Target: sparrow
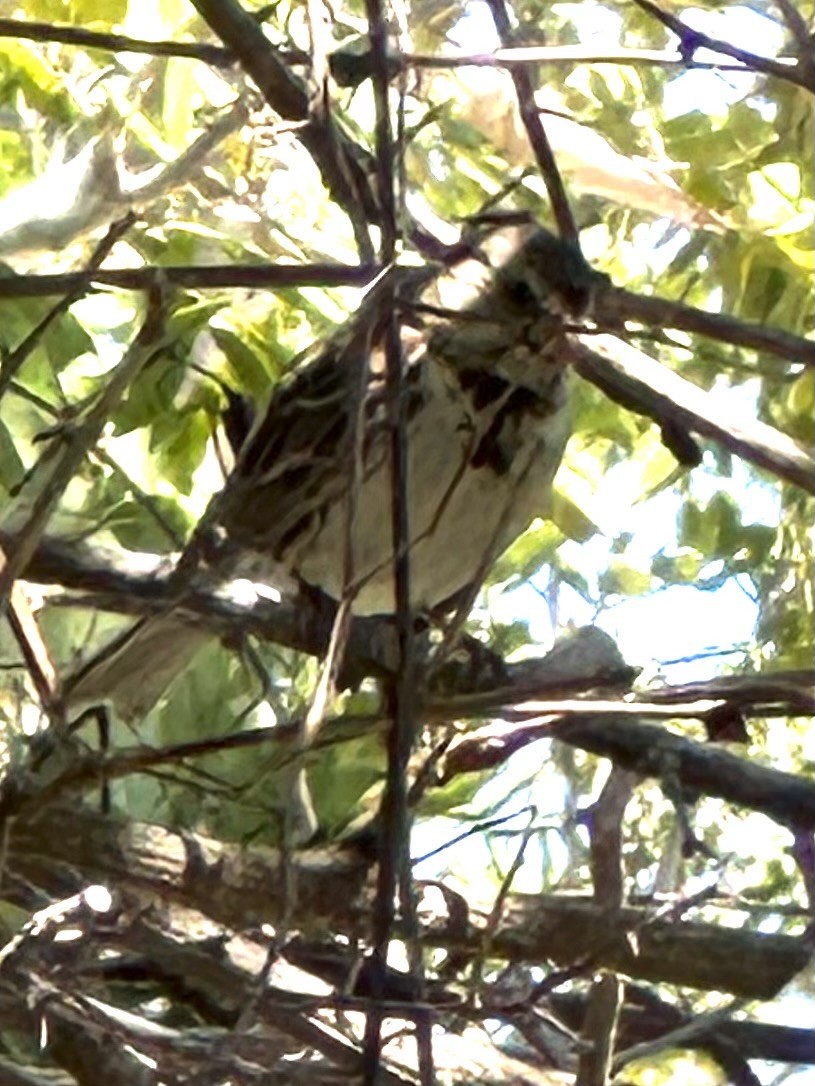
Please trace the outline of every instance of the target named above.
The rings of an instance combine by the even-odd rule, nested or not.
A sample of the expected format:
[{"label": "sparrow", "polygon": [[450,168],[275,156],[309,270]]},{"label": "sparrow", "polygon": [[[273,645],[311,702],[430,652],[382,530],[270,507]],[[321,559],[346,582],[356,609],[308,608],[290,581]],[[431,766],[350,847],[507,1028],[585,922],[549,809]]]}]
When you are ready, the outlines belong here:
[{"label": "sparrow", "polygon": [[[241,445],[235,465],[198,528],[199,553],[216,580],[239,576],[280,587],[285,594],[302,581],[337,601],[346,598],[356,615],[388,615],[394,612],[390,428],[394,417],[382,339],[391,306],[397,305],[402,347],[411,605],[415,612],[436,612],[482,581],[495,559],[549,506],[553,481],[570,433],[569,373],[558,357],[570,321],[587,313],[598,276],[574,248],[534,224],[501,225],[461,244],[443,264],[391,268],[365,298],[357,314],[299,364],[276,390]],[[110,699],[125,716],[144,712],[200,646],[206,634],[180,611],[143,620],[66,681],[69,704]]]}]

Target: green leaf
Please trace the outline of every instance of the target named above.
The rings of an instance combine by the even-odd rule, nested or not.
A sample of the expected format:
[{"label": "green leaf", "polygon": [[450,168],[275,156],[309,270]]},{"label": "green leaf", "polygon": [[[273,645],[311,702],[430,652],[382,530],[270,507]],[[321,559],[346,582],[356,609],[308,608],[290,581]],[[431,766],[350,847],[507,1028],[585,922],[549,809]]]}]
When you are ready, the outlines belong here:
[{"label": "green leaf", "polygon": [[791,384],[786,400],[786,406],[789,418],[789,424],[787,428],[791,436],[802,442],[809,444],[815,443],[815,372],[811,369],[804,373]]},{"label": "green leaf", "polygon": [[157,419],[165,426],[173,411],[175,397],[186,375],[186,366],[181,359],[161,357],[140,374],[113,416],[117,434],[124,434],[138,428],[148,426]]},{"label": "green leaf", "polygon": [[670,556],[662,555],[655,556],[651,565],[652,575],[657,577],[669,584],[683,584],[696,582],[702,569],[706,562],[696,551],[689,550],[684,553]]},{"label": "green leaf", "polygon": [[185,539],[192,525],[189,517],[173,499],[159,495],[152,495],[149,500],[150,509],[142,502],[133,499],[122,501],[112,513],[106,526],[111,530],[122,546],[129,550],[153,553],[167,553],[177,548],[174,539]]},{"label": "green leaf", "polygon": [[715,525],[715,542],[713,556],[718,557],[730,557],[738,548],[742,530],[740,510],[735,501],[728,495],[720,491],[711,500],[706,509],[706,514]]},{"label": "green leaf", "polygon": [[25,466],[17,451],[15,443],[5,424],[0,420],[0,486],[7,491],[12,487],[20,483],[25,473]]},{"label": "green leaf", "polygon": [[640,595],[650,590],[652,586],[652,580],[650,572],[633,565],[620,556],[612,556],[609,566],[601,575],[599,581],[600,591],[606,594],[626,596],[633,596]]},{"label": "green leaf", "polygon": [[226,357],[236,390],[247,393],[257,401],[261,401],[268,393],[270,386],[270,370],[265,359],[249,347],[245,341],[234,332],[226,328],[214,326],[211,330],[216,344]]},{"label": "green leaf", "polygon": [[536,520],[530,528],[511,545],[496,562],[490,574],[490,582],[494,584],[513,579],[525,579],[533,575],[544,565],[553,560],[558,547],[562,544],[565,538],[558,526],[547,520]]},{"label": "green leaf", "polygon": [[189,495],[192,489],[194,472],[200,467],[209,440],[213,432],[213,425],[208,415],[203,410],[187,410],[170,417],[165,428],[158,419],[154,426],[151,448],[157,452],[157,464],[161,473],[181,494]]},{"label": "green leaf", "polygon": [[565,537],[582,543],[599,533],[599,528],[581,508],[570,498],[559,490],[555,489],[552,495],[552,506],[550,517],[553,524],[557,526]]},{"label": "green leaf", "polygon": [[730,496],[720,490],[703,509],[690,499],[684,504],[679,516],[678,539],[680,545],[694,549],[707,559],[731,557],[739,548],[742,532],[742,527],[739,508]]}]

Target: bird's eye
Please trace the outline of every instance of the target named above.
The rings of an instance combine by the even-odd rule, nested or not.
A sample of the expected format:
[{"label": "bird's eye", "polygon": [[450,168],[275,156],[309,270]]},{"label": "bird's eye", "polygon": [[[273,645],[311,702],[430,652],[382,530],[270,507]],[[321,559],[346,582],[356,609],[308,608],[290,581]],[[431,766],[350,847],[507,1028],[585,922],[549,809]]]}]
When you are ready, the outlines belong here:
[{"label": "bird's eye", "polygon": [[520,308],[538,308],[540,304],[533,291],[526,279],[518,279],[507,283],[509,296],[514,304]]}]

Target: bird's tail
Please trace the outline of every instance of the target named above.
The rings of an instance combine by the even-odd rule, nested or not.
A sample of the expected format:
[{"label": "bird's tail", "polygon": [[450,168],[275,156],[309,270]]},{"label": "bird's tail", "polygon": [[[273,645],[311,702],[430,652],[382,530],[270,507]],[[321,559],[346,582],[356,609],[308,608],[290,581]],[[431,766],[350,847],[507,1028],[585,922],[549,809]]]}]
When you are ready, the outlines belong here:
[{"label": "bird's tail", "polygon": [[179,613],[173,613],[142,619],[105,647],[65,680],[64,692],[67,705],[74,711],[95,703],[111,702],[122,719],[133,719],[144,715],[153,707],[169,684],[191,661],[210,635]]}]

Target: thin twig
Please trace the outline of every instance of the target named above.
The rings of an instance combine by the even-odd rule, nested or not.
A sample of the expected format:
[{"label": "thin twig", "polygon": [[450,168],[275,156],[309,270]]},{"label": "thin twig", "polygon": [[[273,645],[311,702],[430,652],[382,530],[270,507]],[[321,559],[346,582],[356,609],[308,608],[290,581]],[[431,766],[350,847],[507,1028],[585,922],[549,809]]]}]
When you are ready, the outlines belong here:
[{"label": "thin twig", "polygon": [[117,241],[121,239],[134,223],[137,217],[133,212],[128,212],[119,220],[111,224],[104,236],[95,247],[91,256],[83,270],[74,274],[74,281],[65,296],[47,312],[35,327],[11,353],[0,362],[0,400],[22,366],[54,321],[90,290],[94,277]]},{"label": "thin twig", "polygon": [[636,4],[676,34],[680,40],[680,51],[690,59],[699,48],[705,48],[734,58],[751,70],[776,77],[815,92],[815,79],[810,71],[802,70],[802,65],[789,66],[734,45],[727,41],[715,38],[691,27],[673,14],[663,10],[651,0],[633,0]]},{"label": "thin twig", "polygon": [[53,42],[113,52],[128,52],[160,56],[184,57],[204,62],[217,67],[229,67],[237,61],[228,49],[210,44],[188,43],[141,39],[119,34],[89,30],[74,26],[60,26],[44,22],[2,18],[0,22],[0,37],[16,38],[41,42]]},{"label": "thin twig", "polygon": [[[34,610],[23,587],[18,581],[12,587],[7,605],[7,617],[14,637],[22,653],[25,664],[43,710],[50,719],[52,725],[62,725],[58,708],[59,677],[46,640]],[[0,547],[0,570],[5,564],[5,554]]]},{"label": "thin twig", "polygon": [[[388,734],[386,779],[381,808],[381,826],[376,895],[372,914],[373,940],[372,959],[373,1003],[366,1022],[363,1075],[366,1086],[374,1086],[379,1076],[383,993],[388,950],[394,919],[395,898],[398,889],[412,972],[421,1000],[424,984],[410,857],[410,821],[408,782],[408,764],[415,740],[416,718],[414,623],[411,602],[407,427],[405,368],[394,292],[384,338],[387,383],[391,413],[390,454],[394,593],[400,668],[389,685],[388,698],[392,721]],[[373,78],[376,113],[376,167],[382,215],[382,260],[387,267],[395,262],[398,230],[394,185],[396,165],[389,97],[388,34],[384,0],[366,0],[374,67]],[[433,1086],[435,1077],[429,1021],[423,1016],[415,1021],[421,1086]]]},{"label": "thin twig", "polygon": [[[562,239],[579,246],[579,234],[558,166],[535,101],[535,91],[530,74],[522,68],[512,70],[511,75],[515,86],[520,113],[551,202],[553,215]],[[504,45],[511,45],[511,27],[507,11],[505,0],[487,0],[499,37]]]},{"label": "thin twig", "polygon": [[[669,69],[753,72],[742,63],[727,63],[690,59],[675,51],[651,49],[602,49],[589,45],[556,45],[552,46],[512,46],[500,48],[492,52],[433,55],[429,54],[407,53],[402,58],[403,66],[424,69],[454,69],[464,67],[480,67],[507,68],[542,65],[572,67],[580,65],[612,64],[651,67],[661,67]],[[795,59],[779,57],[777,62],[794,69]]]},{"label": "thin twig", "polygon": [[[81,421],[67,426],[52,441],[34,471],[37,487],[29,508],[23,510],[22,522],[18,527],[15,544],[0,575],[0,600],[5,599],[14,582],[27,566],[45,530],[49,517],[68,484],[79,468],[88,450],[95,445],[113,410],[136,376],[161,346],[164,336],[166,287],[159,273],[154,275],[153,289],[148,298],[147,312],[141,328],[122,360],[113,372],[106,386]],[[28,499],[24,488],[23,501]]]},{"label": "thin twig", "polygon": [[505,904],[515,878],[524,861],[526,850],[534,832],[537,815],[537,808],[531,805],[528,809],[529,819],[527,826],[522,833],[514,858],[500,885],[482,934],[478,954],[473,963],[471,983],[472,991],[476,992],[481,983],[484,964],[490,953],[491,946],[501,921]]},{"label": "thin twig", "polygon": [[[197,11],[229,49],[233,51],[242,67],[252,78],[271,107],[286,120],[311,122],[299,130],[299,137],[314,159],[332,196],[348,216],[354,231],[361,259],[366,262],[373,260],[373,248],[367,224],[378,217],[377,201],[362,171],[357,168],[349,139],[336,128],[317,123],[310,112],[309,96],[301,80],[293,74],[253,17],[233,0],[192,0]],[[355,148],[363,156],[364,150]]]}]

